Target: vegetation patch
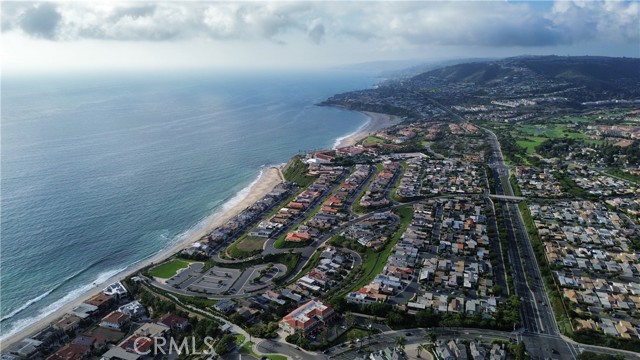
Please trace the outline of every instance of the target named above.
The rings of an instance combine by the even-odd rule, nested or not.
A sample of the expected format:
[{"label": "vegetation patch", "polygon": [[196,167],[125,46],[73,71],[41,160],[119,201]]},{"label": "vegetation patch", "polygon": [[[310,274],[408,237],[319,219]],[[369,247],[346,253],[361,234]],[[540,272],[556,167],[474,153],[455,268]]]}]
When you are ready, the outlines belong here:
[{"label": "vegetation patch", "polygon": [[308,164],[304,163],[301,157],[295,156],[284,169],[283,174],[286,180],[297,184],[302,187],[306,187],[310,185],[316,178],[307,174],[308,170]]},{"label": "vegetation patch", "polygon": [[149,273],[151,276],[163,279],[168,279],[176,275],[179,270],[186,268],[190,265],[191,262],[185,260],[177,259],[173,259],[173,260],[163,263],[150,269]]},{"label": "vegetation patch", "polygon": [[263,250],[263,246],[265,239],[259,237],[245,236],[234,242],[227,248],[227,252],[234,258],[239,259],[250,257],[254,255],[258,254]]}]

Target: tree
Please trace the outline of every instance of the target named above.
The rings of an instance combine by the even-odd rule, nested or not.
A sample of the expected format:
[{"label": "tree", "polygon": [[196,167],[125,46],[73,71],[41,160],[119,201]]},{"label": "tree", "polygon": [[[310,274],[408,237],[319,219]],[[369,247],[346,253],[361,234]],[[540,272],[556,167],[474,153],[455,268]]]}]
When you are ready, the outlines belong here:
[{"label": "tree", "polygon": [[328,335],[329,331],[328,327],[324,327],[321,332],[321,340],[323,345],[326,344],[328,344],[328,340],[329,336]]},{"label": "tree", "polygon": [[368,341],[370,344],[372,334],[374,321],[373,318],[367,318],[366,323],[366,325],[368,333]]},{"label": "tree", "polygon": [[395,337],[395,347],[404,351],[405,346],[407,342],[406,338],[402,335]]},{"label": "tree", "polygon": [[230,351],[235,340],[234,336],[230,334],[226,334],[219,340],[215,347],[215,351],[218,355],[222,355],[227,353]]},{"label": "tree", "polygon": [[516,360],[524,360],[528,357],[526,357],[526,352],[525,345],[523,341],[520,341],[517,345],[515,351],[515,356]]},{"label": "tree", "polygon": [[433,343],[435,343],[437,339],[437,335],[436,332],[432,330],[429,334],[430,341]]},{"label": "tree", "polygon": [[345,324],[347,328],[351,328],[355,323],[356,320],[354,314],[350,312],[348,312],[345,316]]},{"label": "tree", "polygon": [[420,358],[421,356],[421,352],[423,348],[421,344],[419,344],[416,349],[417,351],[417,357]]}]

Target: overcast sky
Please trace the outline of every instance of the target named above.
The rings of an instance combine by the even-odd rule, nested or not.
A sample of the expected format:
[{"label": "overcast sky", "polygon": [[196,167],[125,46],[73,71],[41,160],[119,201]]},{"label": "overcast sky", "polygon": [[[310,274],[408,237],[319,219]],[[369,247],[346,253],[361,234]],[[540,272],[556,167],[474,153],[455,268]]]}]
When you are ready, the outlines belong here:
[{"label": "overcast sky", "polygon": [[562,1],[525,1],[341,1],[321,2],[299,1],[277,2],[148,2],[144,1],[64,2],[2,2],[2,72],[7,73],[104,69],[243,68],[315,68],[383,60],[424,59],[462,57],[496,57],[525,54],[598,55],[640,57],[640,6],[638,1]]}]

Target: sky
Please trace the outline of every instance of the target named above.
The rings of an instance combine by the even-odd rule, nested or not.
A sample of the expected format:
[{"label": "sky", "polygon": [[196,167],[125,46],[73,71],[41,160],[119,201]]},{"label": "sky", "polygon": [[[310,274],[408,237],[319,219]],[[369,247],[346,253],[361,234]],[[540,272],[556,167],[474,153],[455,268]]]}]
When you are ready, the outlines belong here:
[{"label": "sky", "polygon": [[375,61],[418,60],[483,57],[502,57],[528,54],[595,55],[640,57],[640,1],[518,1],[497,1],[268,1],[174,2],[120,1],[0,2],[2,29],[0,60],[3,74],[67,71],[197,69],[323,68]]}]

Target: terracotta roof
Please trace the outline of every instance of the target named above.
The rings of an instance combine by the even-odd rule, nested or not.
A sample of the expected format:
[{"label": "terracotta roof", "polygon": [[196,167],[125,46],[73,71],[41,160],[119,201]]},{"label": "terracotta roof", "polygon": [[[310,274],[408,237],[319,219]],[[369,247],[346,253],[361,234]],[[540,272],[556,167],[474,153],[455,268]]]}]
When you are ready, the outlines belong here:
[{"label": "terracotta roof", "polygon": [[67,344],[47,358],[47,360],[79,360],[84,359],[86,355],[88,355],[90,351],[90,347],[85,345],[75,344]]},{"label": "terracotta roof", "polygon": [[122,324],[128,320],[130,316],[119,311],[112,311],[111,313],[104,317],[101,321],[116,324]]},{"label": "terracotta roof", "polygon": [[167,313],[158,319],[157,323],[161,323],[169,327],[173,328],[177,327],[184,326],[188,323],[188,319],[179,316],[172,313]]}]

